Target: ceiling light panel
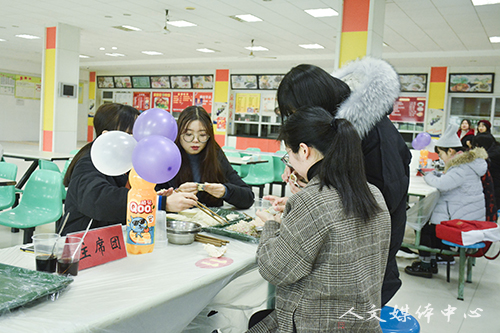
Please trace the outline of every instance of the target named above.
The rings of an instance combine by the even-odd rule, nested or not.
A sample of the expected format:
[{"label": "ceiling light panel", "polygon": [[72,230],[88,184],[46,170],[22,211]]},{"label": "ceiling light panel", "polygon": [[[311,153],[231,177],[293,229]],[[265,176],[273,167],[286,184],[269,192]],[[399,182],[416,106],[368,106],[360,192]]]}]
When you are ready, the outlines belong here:
[{"label": "ceiling light panel", "polygon": [[0,42],[2,42],[7,41],[5,39],[1,39],[0,37]]},{"label": "ceiling light panel", "polygon": [[314,17],[318,17],[316,18],[323,17],[328,17],[337,16],[339,15],[338,12],[331,8],[325,8],[321,9],[306,9],[305,12]]},{"label": "ceiling light panel", "polygon": [[299,46],[306,49],[324,49],[324,47],[322,45],[318,44],[302,44],[300,45]]},{"label": "ceiling light panel", "polygon": [[126,56],[124,54],[116,53],[105,53],[105,55],[115,57],[122,57]]},{"label": "ceiling light panel", "polygon": [[150,56],[157,55],[163,55],[163,53],[155,51],[142,51],[141,53],[148,55],[152,55]]},{"label": "ceiling light panel", "polygon": [[15,35],[15,37],[27,39],[40,39],[40,37],[32,35],[26,34],[18,34],[20,35]]},{"label": "ceiling light panel", "polygon": [[90,56],[84,55],[79,55],[79,58],[90,58]]},{"label": "ceiling light panel", "polygon": [[472,0],[473,5],[476,6],[487,5],[496,4],[500,3],[500,0]]},{"label": "ceiling light panel", "polygon": [[245,49],[252,51],[266,51],[270,50],[266,48],[261,46],[255,46],[251,47],[245,47]]},{"label": "ceiling light panel", "polygon": [[178,20],[180,21],[170,21],[166,23],[169,25],[171,25],[177,27],[190,27],[197,26],[196,24],[182,20]]},{"label": "ceiling light panel", "polygon": [[493,43],[500,43],[500,36],[491,36],[493,37],[489,37],[490,42]]},{"label": "ceiling light panel", "polygon": [[258,22],[263,20],[251,14],[243,14],[241,15],[233,15],[237,18],[242,21],[247,22]]},{"label": "ceiling light panel", "polygon": [[199,48],[201,49],[196,49],[196,51],[207,53],[213,53],[217,51],[211,49],[205,48]]}]

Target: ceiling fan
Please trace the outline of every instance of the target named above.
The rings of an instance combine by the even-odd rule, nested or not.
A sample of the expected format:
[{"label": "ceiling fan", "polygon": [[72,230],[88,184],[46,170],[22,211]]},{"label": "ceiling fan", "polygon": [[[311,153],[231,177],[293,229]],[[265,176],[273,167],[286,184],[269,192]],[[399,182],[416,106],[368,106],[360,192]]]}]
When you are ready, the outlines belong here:
[{"label": "ceiling fan", "polygon": [[262,58],[271,59],[275,59],[278,57],[268,57],[256,56],[254,53],[255,46],[254,45],[254,39],[251,39],[251,46],[247,48],[248,50],[249,48],[250,52],[248,55],[249,58]]}]

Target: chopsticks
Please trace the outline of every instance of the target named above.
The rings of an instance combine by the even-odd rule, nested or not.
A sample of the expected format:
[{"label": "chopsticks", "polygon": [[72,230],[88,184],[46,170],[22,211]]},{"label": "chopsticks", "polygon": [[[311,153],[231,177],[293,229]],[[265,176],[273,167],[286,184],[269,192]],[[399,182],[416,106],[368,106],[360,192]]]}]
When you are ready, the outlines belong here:
[{"label": "chopsticks", "polygon": [[218,223],[223,224],[227,224],[228,222],[227,220],[214,212],[207,207],[203,204],[197,201],[197,205],[199,209],[217,221]]},{"label": "chopsticks", "polygon": [[230,242],[228,241],[212,237],[199,234],[198,233],[195,237],[195,241],[201,242],[202,243],[211,244],[215,246],[220,247],[227,245]]}]

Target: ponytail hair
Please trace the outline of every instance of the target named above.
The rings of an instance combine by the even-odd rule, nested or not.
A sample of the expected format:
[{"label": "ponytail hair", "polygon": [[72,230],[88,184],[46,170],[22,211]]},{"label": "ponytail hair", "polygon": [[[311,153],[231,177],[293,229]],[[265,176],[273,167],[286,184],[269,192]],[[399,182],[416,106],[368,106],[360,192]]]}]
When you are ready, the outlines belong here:
[{"label": "ponytail hair", "polygon": [[341,198],[343,207],[346,215],[359,217],[366,221],[375,213],[379,212],[380,208],[368,186],[365,171],[363,154],[361,144],[361,138],[351,123],[345,119],[335,119],[330,113],[319,107],[299,107],[287,120],[282,127],[279,138],[295,153],[297,153],[301,142],[318,150],[324,157],[318,175],[320,182],[320,190],[325,186],[329,188],[336,188]]}]

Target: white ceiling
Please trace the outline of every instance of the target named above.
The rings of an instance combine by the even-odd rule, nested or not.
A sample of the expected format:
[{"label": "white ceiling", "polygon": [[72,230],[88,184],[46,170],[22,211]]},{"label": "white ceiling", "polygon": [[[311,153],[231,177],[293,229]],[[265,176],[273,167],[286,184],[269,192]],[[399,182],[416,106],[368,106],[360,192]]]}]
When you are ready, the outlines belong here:
[{"label": "white ceiling", "polygon": [[[222,68],[267,70],[288,68],[299,63],[309,62],[333,69],[339,23],[339,17],[315,18],[306,13],[304,9],[331,7],[339,11],[340,7],[338,0],[140,0],[0,0],[0,39],[7,40],[0,43],[0,69],[4,69],[1,58],[42,64],[43,39],[31,40],[16,38],[16,34],[24,33],[43,37],[45,28],[61,22],[81,28],[81,53],[92,57],[79,61],[82,68],[104,72],[124,70],[131,74],[188,69],[196,70]],[[382,56],[397,67],[466,66],[500,66],[500,43],[491,44],[489,36],[500,36],[500,4],[474,7],[470,0],[386,0],[384,40],[387,45]],[[170,9],[169,21],[184,20],[197,24],[197,27],[177,28],[169,25],[170,34],[163,33],[166,9]],[[228,16],[248,13],[259,17],[264,21],[253,23],[238,22]],[[255,58],[248,57],[250,52],[244,48],[250,46],[251,39],[255,39],[255,44],[270,49],[265,52],[255,52]],[[112,27],[128,24],[144,30],[139,32],[125,32]],[[321,50],[306,50],[297,45],[317,43],[326,47]],[[147,56],[140,51],[162,51],[162,56]],[[127,56],[118,58],[104,55],[105,52],[118,52]],[[197,48],[210,48],[219,51],[215,53],[196,52]],[[194,7],[194,11],[185,8]]]}]

